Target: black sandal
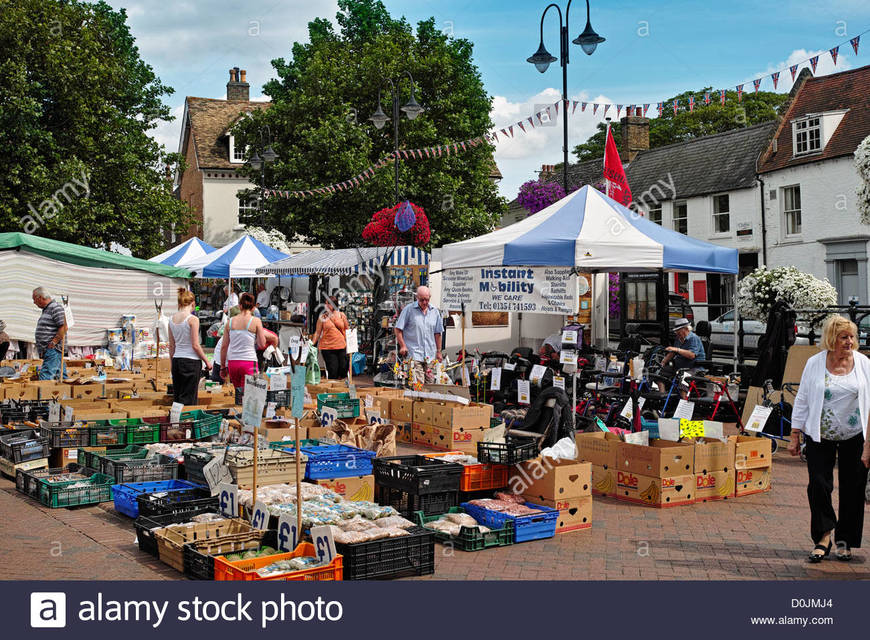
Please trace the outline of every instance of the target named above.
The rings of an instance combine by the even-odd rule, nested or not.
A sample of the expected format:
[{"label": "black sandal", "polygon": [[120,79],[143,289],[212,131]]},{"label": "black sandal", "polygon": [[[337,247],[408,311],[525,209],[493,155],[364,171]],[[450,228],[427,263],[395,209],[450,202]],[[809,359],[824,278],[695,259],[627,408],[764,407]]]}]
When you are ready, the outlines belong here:
[{"label": "black sandal", "polygon": [[843,546],[838,545],[838,548],[836,554],[837,559],[844,562],[852,561],[852,555],[851,550],[848,544],[844,543],[843,542]]},{"label": "black sandal", "polygon": [[[820,544],[816,544],[811,552],[808,557],[808,561],[812,563],[820,563],[823,559],[829,555],[832,547],[832,543],[830,540],[827,546]],[[815,553],[818,551],[824,552],[821,554]]]}]

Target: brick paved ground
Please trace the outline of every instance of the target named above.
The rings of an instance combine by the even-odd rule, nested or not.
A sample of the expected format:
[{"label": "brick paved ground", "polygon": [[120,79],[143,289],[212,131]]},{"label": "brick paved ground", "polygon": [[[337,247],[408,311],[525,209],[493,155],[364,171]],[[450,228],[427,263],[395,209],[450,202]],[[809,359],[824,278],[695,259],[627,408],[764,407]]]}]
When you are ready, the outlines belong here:
[{"label": "brick paved ground", "polygon": [[[830,560],[815,565],[807,564],[809,517],[805,494],[805,464],[780,452],[775,457],[773,490],[767,494],[669,509],[656,509],[623,503],[611,498],[595,498],[592,529],[564,534],[555,538],[467,554],[436,545],[436,574],[422,579],[465,580],[523,579],[535,580],[646,579],[662,580],[711,579],[870,579],[869,551],[857,550],[851,564]],[[47,509],[16,491],[12,482],[2,477],[0,487],[0,576],[10,579],[40,578],[161,580],[183,578],[179,573],[140,551],[133,543],[135,535],[131,519],[116,514],[110,504],[74,509]],[[870,517],[865,525],[865,547],[870,546]]]}]

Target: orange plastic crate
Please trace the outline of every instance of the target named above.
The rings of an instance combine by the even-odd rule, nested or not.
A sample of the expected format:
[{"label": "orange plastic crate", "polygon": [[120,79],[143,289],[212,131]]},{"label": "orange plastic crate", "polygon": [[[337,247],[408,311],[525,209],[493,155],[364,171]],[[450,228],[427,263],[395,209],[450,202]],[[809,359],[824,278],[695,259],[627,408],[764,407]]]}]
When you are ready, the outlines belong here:
[{"label": "orange plastic crate", "polygon": [[255,559],[235,561],[228,561],[225,556],[215,556],[214,561],[214,580],[219,581],[341,581],[343,577],[343,556],[337,555],[329,565],[266,577],[262,577],[256,573],[257,570],[279,561],[302,556],[316,556],[315,545],[302,541],[293,552],[282,553]]},{"label": "orange plastic crate", "polygon": [[[504,488],[508,486],[509,476],[509,465],[497,464],[478,464],[476,465],[463,465],[463,473],[460,478],[460,491],[467,492]],[[434,457],[438,458],[448,455],[462,454],[462,452],[447,452],[445,453],[431,453],[423,454],[427,457]]]}]

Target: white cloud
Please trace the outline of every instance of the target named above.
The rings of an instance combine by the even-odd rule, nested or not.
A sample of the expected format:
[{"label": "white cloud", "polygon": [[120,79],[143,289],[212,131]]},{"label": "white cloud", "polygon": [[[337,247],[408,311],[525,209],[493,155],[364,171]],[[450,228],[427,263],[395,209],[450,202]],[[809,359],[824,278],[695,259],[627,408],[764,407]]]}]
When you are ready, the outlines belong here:
[{"label": "white cloud", "polygon": [[[529,125],[527,118],[533,117],[536,112],[559,101],[561,94],[556,88],[549,88],[522,102],[513,102],[502,96],[494,96],[491,112],[491,117],[499,136],[494,157],[504,177],[499,184],[500,194],[511,200],[515,198],[519,188],[524,182],[536,178],[542,164],[556,164],[562,162],[563,129],[561,104],[558,117],[543,127],[539,124],[536,117],[534,128]],[[594,116],[592,103],[611,103],[611,99],[603,95],[592,98],[584,92],[569,97],[571,101],[589,102],[586,111],[582,113],[580,104],[572,114],[573,106],[569,102],[569,134],[568,138],[569,162],[574,162],[573,148],[586,140],[597,131],[597,124],[603,120],[603,112],[600,107]],[[514,138],[502,136],[501,129],[514,125]],[[516,125],[520,120],[524,123],[525,133]],[[616,119],[616,112],[612,107],[608,114]]]}]

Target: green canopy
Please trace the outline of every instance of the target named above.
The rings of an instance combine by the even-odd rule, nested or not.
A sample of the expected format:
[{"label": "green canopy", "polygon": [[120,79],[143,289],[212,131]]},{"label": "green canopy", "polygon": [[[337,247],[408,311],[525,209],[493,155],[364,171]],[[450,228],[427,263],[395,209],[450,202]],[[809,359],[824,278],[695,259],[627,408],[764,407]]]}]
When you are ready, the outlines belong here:
[{"label": "green canopy", "polygon": [[41,255],[56,260],[94,268],[121,269],[145,271],[172,278],[188,279],[192,275],[188,270],[106,251],[54,240],[19,232],[0,233],[0,250],[23,250]]}]

